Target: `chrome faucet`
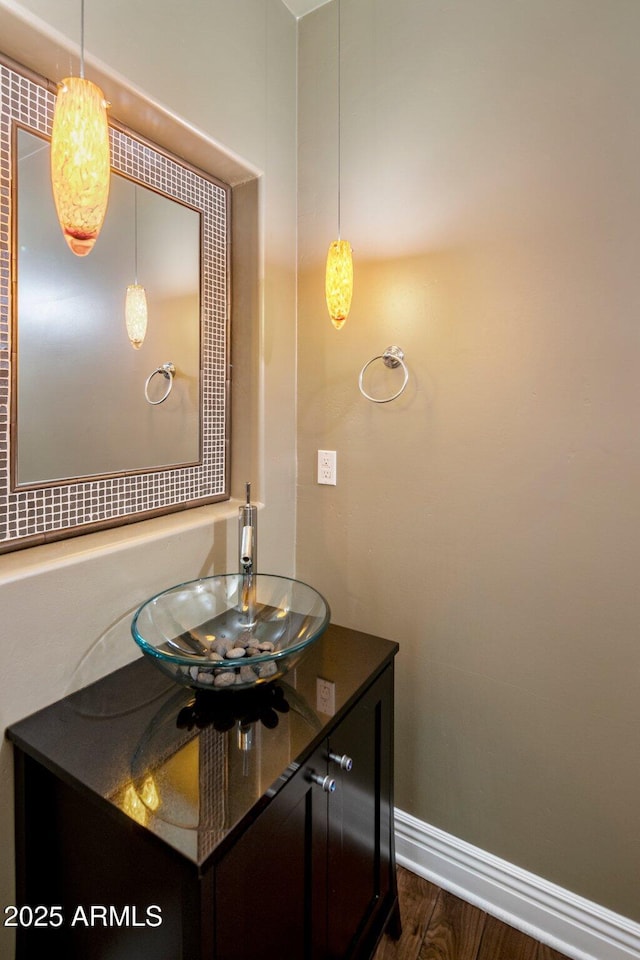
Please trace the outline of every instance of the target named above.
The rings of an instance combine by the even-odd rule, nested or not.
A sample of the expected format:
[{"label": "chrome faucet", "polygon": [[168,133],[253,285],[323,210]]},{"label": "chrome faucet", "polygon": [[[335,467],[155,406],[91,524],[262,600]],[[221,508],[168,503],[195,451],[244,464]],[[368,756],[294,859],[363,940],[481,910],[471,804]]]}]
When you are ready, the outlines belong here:
[{"label": "chrome faucet", "polygon": [[250,496],[251,484],[246,482],[246,503],[240,507],[239,516],[239,542],[240,566],[243,574],[252,574],[257,569],[257,507],[251,504]]}]

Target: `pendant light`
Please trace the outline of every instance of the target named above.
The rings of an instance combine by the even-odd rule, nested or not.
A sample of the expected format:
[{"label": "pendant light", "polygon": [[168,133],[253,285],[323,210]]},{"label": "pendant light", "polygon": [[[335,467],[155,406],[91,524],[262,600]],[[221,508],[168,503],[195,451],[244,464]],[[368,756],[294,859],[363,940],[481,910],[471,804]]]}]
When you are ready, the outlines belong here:
[{"label": "pendant light", "polygon": [[107,208],[110,182],[110,163],[107,103],[100,88],[84,78],[84,0],[81,0],[81,40],[80,77],[69,77],[60,82],[55,106],[51,138],[51,180],[57,214],[63,234],[72,252],[79,256],[86,256],[93,247],[100,231]]},{"label": "pendant light", "polygon": [[341,69],[341,21],[340,0],[337,1],[338,37],[338,62],[337,66],[338,86],[338,196],[337,204],[338,222],[338,238],[330,244],[326,260],[325,291],[327,307],[333,326],[338,330],[342,328],[350,311],[353,289],[353,267],[351,246],[348,241],[341,239]]},{"label": "pendant light", "polygon": [[140,349],[146,335],[148,319],[146,293],[145,288],[138,283],[138,266],[137,262],[138,244],[137,226],[138,222],[137,209],[137,185],[134,184],[134,284],[127,285],[125,304],[125,319],[127,334],[134,349]]}]

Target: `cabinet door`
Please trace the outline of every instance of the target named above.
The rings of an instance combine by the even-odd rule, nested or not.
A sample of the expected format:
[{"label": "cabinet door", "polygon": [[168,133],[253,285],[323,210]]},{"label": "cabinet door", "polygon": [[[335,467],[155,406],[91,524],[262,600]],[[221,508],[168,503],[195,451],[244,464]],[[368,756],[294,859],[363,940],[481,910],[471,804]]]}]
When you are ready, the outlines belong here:
[{"label": "cabinet door", "polygon": [[335,958],[369,956],[369,947],[375,944],[395,889],[391,875],[394,864],[392,825],[392,724],[393,699],[392,668],[388,668],[345,718],[329,739],[329,752],[336,757],[348,756],[354,761],[351,770],[342,769],[337,761],[329,761],[329,774],[337,780],[336,790],[329,798],[328,841],[328,957]]},{"label": "cabinet door", "polygon": [[59,926],[55,915],[40,917],[43,925],[35,923],[17,927],[16,960],[37,960],[61,955],[66,960],[169,960],[199,958],[197,896],[193,873],[189,866],[169,848],[160,845],[135,823],[123,815],[113,817],[106,807],[63,781],[36,760],[16,750],[17,903],[57,907],[64,920]]},{"label": "cabinet door", "polygon": [[326,749],[317,751],[287,784],[217,866],[215,878],[215,957],[219,960],[312,960],[326,960],[326,840],[327,796],[320,785],[310,781],[310,773],[326,770]]}]

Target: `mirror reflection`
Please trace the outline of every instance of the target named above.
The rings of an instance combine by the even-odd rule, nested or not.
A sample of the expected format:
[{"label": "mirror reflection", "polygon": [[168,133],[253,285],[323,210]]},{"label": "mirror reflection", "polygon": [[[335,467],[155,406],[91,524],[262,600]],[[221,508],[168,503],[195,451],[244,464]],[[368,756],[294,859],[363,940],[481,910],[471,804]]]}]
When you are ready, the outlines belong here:
[{"label": "mirror reflection", "polygon": [[[17,222],[16,246],[17,274],[14,483],[19,487],[194,463],[200,459],[200,314],[201,212],[113,172],[108,213],[99,239],[89,258],[74,258],[61,237],[50,188],[48,140],[19,127],[16,132]],[[148,330],[141,349],[132,349],[125,326],[125,290],[137,280],[147,290]],[[151,373],[166,363],[174,363],[175,377],[166,401],[151,403],[145,396],[145,384]],[[150,401],[166,392],[164,376],[155,376],[149,385]]]}]

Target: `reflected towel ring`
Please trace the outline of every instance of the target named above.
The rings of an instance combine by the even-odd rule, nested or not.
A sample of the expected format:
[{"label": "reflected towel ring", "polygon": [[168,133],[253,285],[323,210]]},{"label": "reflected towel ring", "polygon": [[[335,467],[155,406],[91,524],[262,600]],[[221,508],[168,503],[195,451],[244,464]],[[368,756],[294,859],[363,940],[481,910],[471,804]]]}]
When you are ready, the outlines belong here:
[{"label": "reflected towel ring", "polygon": [[[409,377],[408,367],[404,361],[404,352],[399,346],[389,346],[382,355],[375,356],[365,364],[360,372],[359,379],[359,388],[364,397],[369,400],[376,403],[386,403],[395,399],[400,396],[406,387]],[[403,383],[397,392],[388,397],[382,398],[375,398],[369,395],[365,390],[363,386],[363,378],[366,371],[370,365],[381,358],[388,368],[394,369],[399,366],[402,366],[404,373]]]},{"label": "reflected towel ring", "polygon": [[[144,390],[146,400],[149,404],[156,405],[165,401],[171,392],[175,373],[175,365],[171,362],[167,362],[153,371],[146,380]],[[157,374],[162,374],[168,381],[165,392],[159,400],[151,400],[148,393],[149,386],[152,379]]]}]

